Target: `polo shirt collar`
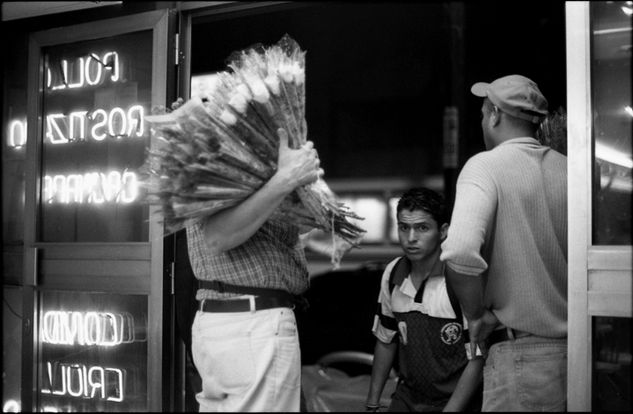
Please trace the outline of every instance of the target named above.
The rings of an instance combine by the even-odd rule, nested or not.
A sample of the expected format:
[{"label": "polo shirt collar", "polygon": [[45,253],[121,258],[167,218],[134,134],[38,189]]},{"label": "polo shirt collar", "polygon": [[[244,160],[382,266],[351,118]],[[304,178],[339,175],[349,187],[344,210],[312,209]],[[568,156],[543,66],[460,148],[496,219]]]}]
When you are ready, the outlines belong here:
[{"label": "polo shirt collar", "polygon": [[516,137],[518,138],[513,138],[505,141],[499,144],[498,146],[500,146],[508,144],[524,144],[541,145],[539,141],[532,137]]},{"label": "polo shirt collar", "polygon": [[[401,260],[395,265],[394,270],[395,272],[393,281],[395,285],[400,285],[410,276],[411,268],[411,262],[406,256],[402,256]],[[444,263],[440,260],[439,255],[431,270],[427,279],[436,276],[444,274]]]}]

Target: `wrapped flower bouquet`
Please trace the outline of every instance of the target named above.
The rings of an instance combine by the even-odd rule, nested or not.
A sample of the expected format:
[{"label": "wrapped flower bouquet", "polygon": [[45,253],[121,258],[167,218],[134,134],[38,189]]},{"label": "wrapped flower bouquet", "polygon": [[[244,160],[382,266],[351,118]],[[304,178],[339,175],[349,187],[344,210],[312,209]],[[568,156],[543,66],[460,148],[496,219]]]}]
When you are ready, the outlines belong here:
[{"label": "wrapped flower bouquet", "polygon": [[567,156],[567,116],[565,108],[561,107],[557,110],[550,112],[540,125],[540,126],[537,132],[537,139],[544,145],[548,146],[557,151]]},{"label": "wrapped flower bouquet", "polygon": [[[147,175],[144,183],[148,189],[148,201],[160,205],[167,231],[171,233],[183,228],[185,220],[207,216],[239,203],[256,191],[275,173],[279,147],[278,128],[287,130],[290,148],[297,148],[305,143],[307,138],[307,124],[305,118],[305,52],[286,34],[276,45],[266,48],[260,46],[234,53],[229,59],[228,70],[217,74],[217,82],[215,88],[178,106],[172,111],[163,110],[146,118],[160,144],[148,153],[145,168]],[[339,201],[322,178],[315,182],[297,189],[284,200],[275,215],[304,227],[316,228],[332,234],[332,260],[336,266],[342,256],[341,251],[357,245],[364,231],[348,220],[360,218]]]}]

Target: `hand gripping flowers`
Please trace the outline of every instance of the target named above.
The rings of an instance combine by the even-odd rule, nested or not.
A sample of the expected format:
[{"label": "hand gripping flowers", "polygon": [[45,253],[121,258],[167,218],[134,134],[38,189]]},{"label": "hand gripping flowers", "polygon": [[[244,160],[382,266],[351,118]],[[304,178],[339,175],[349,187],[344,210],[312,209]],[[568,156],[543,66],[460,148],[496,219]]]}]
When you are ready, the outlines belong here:
[{"label": "hand gripping flowers", "polygon": [[[305,116],[305,54],[294,40],[285,35],[278,43],[268,48],[256,47],[235,53],[230,58],[229,71],[217,73],[217,86],[202,97],[194,97],[172,112],[146,117],[160,143],[157,149],[149,151],[146,163],[148,195],[149,202],[160,204],[168,232],[174,232],[183,227],[186,219],[203,217],[239,203],[261,187],[275,173],[279,146],[278,127],[288,132],[290,148],[297,148],[306,143],[307,127]],[[325,182],[321,178],[316,182],[299,188],[284,200],[277,213],[298,225],[321,229],[332,234],[332,258],[335,265],[340,261],[342,248],[357,245],[364,231],[347,219],[362,219],[337,200]]]}]

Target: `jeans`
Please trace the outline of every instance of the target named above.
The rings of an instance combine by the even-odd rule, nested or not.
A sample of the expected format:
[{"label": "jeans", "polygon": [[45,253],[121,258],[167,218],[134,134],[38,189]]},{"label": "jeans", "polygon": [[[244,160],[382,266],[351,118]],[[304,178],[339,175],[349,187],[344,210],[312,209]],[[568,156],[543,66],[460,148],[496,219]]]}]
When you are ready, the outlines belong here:
[{"label": "jeans", "polygon": [[274,308],[255,312],[213,313],[197,312],[192,327],[192,350],[193,360],[202,380],[202,391],[196,395],[201,411],[256,411],[260,412],[273,411],[298,412],[300,408],[300,383],[301,379],[300,354],[297,327],[293,311],[288,308]]},{"label": "jeans", "polygon": [[528,336],[511,341],[500,342],[491,346],[484,368],[484,386],[482,411],[566,411],[567,382],[567,339],[556,339],[533,336]]}]

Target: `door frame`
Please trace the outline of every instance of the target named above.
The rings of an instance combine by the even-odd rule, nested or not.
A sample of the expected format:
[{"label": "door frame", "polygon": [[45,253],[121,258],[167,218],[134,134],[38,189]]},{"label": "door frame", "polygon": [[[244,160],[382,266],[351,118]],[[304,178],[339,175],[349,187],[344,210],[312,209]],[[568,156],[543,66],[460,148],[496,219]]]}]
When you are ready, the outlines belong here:
[{"label": "door frame", "polygon": [[42,139],[43,134],[42,97],[44,81],[44,66],[42,48],[59,44],[90,40],[144,30],[152,30],[152,61],[151,106],[166,104],[169,63],[174,61],[169,52],[170,14],[168,10],[157,10],[148,12],[34,32],[29,35],[27,111],[27,136],[25,170],[25,210],[24,231],[23,310],[22,407],[24,411],[34,411],[38,400],[37,391],[38,368],[36,363],[38,355],[38,294],[41,289],[62,287],[71,290],[89,290],[87,284],[76,278],[62,276],[47,283],[42,283],[40,276],[46,260],[57,260],[68,264],[80,261],[90,268],[98,267],[97,261],[115,263],[122,260],[134,260],[133,269],[122,277],[123,284],[113,287],[107,278],[95,278],[91,281],[90,288],[104,289],[113,293],[140,293],[148,295],[148,379],[147,398],[149,411],[160,411],[162,407],[162,381],[150,381],[149,379],[162,378],[163,364],[163,228],[157,206],[149,206],[149,238],[147,242],[129,243],[43,243],[38,240],[38,207],[40,203]]},{"label": "door frame", "polygon": [[567,1],[566,6],[567,105],[568,157],[568,341],[567,390],[569,411],[590,411],[592,407],[592,390],[593,368],[592,345],[593,340],[592,321],[594,316],[632,317],[632,270],[631,259],[633,251],[631,246],[598,246],[592,244],[592,172],[593,168],[592,137],[593,122],[591,92],[591,46],[590,1],[572,2]]}]

